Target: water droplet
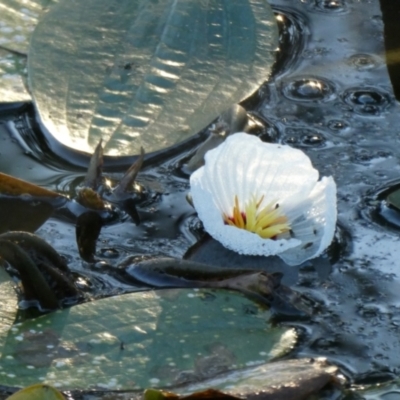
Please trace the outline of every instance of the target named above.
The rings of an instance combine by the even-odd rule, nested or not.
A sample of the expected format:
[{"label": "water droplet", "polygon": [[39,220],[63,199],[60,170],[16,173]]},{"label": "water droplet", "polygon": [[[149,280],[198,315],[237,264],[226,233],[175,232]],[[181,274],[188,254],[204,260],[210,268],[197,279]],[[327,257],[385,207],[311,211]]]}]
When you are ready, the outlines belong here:
[{"label": "water droplet", "polygon": [[299,147],[321,147],[325,145],[326,141],[324,135],[317,131],[311,129],[297,128],[289,128],[285,130],[283,142],[287,144],[291,144],[295,145]]},{"label": "water droplet", "polygon": [[343,0],[316,0],[315,4],[315,8],[323,12],[340,13],[346,12],[347,10],[347,6],[345,1]]},{"label": "water droplet", "polygon": [[384,112],[392,102],[391,98],[389,94],[379,89],[367,87],[362,87],[358,88],[352,88],[345,91],[343,95],[343,99],[345,103],[351,106],[354,112],[367,116],[377,116]]},{"label": "water droplet", "polygon": [[327,126],[327,127],[333,131],[343,131],[349,128],[349,124],[346,121],[333,119],[333,120],[328,121]]},{"label": "water droplet", "polygon": [[367,70],[375,68],[379,65],[379,62],[372,56],[368,54],[355,54],[350,57],[349,60],[350,65],[354,66],[359,70]]},{"label": "water droplet", "polygon": [[332,14],[340,14],[344,13],[348,11],[348,6],[347,8],[346,0],[301,0],[310,10],[315,11]]},{"label": "water droplet", "polygon": [[119,257],[119,253],[116,249],[112,248],[102,248],[100,251],[100,253],[101,257],[110,259],[114,259]]},{"label": "water droplet", "polygon": [[297,101],[312,102],[326,102],[331,100],[335,98],[335,90],[334,85],[330,82],[324,79],[318,78],[314,78],[304,77],[289,82],[285,82],[282,88],[282,92],[285,97],[291,100]]}]

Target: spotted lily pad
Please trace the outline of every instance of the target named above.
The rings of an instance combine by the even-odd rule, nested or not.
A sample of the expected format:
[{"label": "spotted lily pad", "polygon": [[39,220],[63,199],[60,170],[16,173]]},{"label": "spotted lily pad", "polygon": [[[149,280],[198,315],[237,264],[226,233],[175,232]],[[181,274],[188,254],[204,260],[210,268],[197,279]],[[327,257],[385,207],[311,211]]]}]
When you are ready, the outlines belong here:
[{"label": "spotted lily pad", "polygon": [[235,292],[216,290],[169,289],[122,295],[84,304],[15,325],[10,332],[2,351],[0,375],[0,384],[13,386],[30,385],[40,379],[56,387],[71,388],[83,388],[142,389],[149,386],[156,387],[207,379],[219,373],[265,362],[289,351],[295,343],[296,335],[293,329],[285,327],[274,327],[269,324],[270,313],[250,300]]},{"label": "spotted lily pad", "polygon": [[[266,0],[241,0],[204,2],[196,0],[135,1],[127,0],[68,0],[54,5],[39,23],[32,37],[28,61],[30,87],[41,122],[49,137],[71,148],[92,153],[100,138],[104,140],[106,155],[138,155],[141,145],[147,153],[167,148],[183,141],[202,129],[227,108],[253,93],[269,77],[278,44],[278,31],[273,11]],[[53,140],[54,149],[59,148]]]},{"label": "spotted lily pad", "polygon": [[[9,274],[5,270],[4,268],[0,266],[0,301],[1,305],[0,312],[0,343],[4,342],[8,334],[10,329],[14,323],[16,318],[18,305],[17,296],[14,287],[15,285],[12,281]],[[0,349],[0,356],[1,354],[1,347]]]}]

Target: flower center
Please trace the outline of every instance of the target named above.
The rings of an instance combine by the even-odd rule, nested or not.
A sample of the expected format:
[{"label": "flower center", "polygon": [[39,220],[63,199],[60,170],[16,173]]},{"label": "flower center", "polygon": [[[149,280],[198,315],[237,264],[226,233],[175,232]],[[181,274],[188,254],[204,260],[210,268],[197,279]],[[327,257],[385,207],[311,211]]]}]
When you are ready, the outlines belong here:
[{"label": "flower center", "polygon": [[235,204],[233,208],[233,215],[229,216],[224,213],[223,217],[225,224],[238,227],[257,234],[261,237],[267,239],[274,239],[279,235],[290,231],[290,226],[287,218],[282,212],[279,206],[279,204],[274,201],[261,208],[260,206],[264,198],[264,195],[257,201],[255,196],[245,205],[243,210],[240,209],[237,196],[235,196]]}]

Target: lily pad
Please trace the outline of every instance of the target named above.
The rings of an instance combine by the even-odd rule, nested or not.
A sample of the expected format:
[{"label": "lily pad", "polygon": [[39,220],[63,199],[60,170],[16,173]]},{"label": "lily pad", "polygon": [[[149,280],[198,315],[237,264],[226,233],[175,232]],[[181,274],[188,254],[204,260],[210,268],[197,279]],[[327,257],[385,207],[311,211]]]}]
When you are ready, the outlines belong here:
[{"label": "lily pad", "polygon": [[[14,324],[17,313],[18,305],[17,296],[14,287],[15,285],[12,281],[9,275],[4,268],[0,266],[0,300],[1,304],[0,313],[0,343],[4,343],[5,339],[6,339],[10,329]],[[0,350],[0,356],[1,354],[1,348]]]},{"label": "lily pad", "polygon": [[47,6],[57,1],[55,0],[2,0],[0,3],[0,102],[11,102],[30,101],[31,97],[27,90],[25,85],[26,77],[26,58],[31,34],[38,21],[40,16]]},{"label": "lily pad", "polygon": [[30,101],[31,97],[25,86],[26,64],[26,57],[13,53],[3,49],[0,49],[0,101],[4,103],[7,102],[13,102]]},{"label": "lily pad", "polygon": [[2,0],[0,6],[0,31],[1,35],[0,40],[0,46],[22,54],[27,54],[31,34],[35,27],[42,13],[52,4],[58,2],[55,0]]},{"label": "lily pad", "polygon": [[143,389],[149,386],[158,387],[207,379],[219,373],[262,363],[286,353],[295,345],[296,334],[293,329],[285,327],[273,327],[268,322],[271,313],[238,293],[221,290],[203,290],[169,289],[122,295],[84,304],[14,325],[2,350],[0,377],[0,384],[14,386],[29,385],[41,380],[56,387],[75,388]]},{"label": "lily pad", "polygon": [[[195,0],[136,1],[126,0],[68,0],[54,5],[35,28],[29,50],[28,67],[30,87],[41,122],[48,136],[70,148],[92,153],[99,140],[103,137],[106,155],[127,155],[138,154],[141,146],[149,153],[170,147],[187,139],[202,129],[226,109],[250,95],[269,77],[278,45],[278,31],[273,11],[266,0],[245,0],[202,2]],[[58,149],[57,142],[53,141],[54,150]]]}]

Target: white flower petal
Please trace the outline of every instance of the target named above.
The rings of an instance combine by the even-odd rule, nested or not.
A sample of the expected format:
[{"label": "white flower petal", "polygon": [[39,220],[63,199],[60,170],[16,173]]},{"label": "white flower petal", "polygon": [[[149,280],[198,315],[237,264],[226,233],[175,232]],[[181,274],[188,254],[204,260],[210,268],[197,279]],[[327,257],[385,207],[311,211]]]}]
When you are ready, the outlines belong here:
[{"label": "white flower petal", "polygon": [[[321,181],[317,182],[313,190],[307,200],[301,203],[296,209],[297,218],[291,219],[293,222],[291,226],[294,233],[294,237],[300,239],[302,244],[296,248],[286,251],[278,255],[289,265],[298,265],[307,260],[318,256],[331,244],[335,230],[337,213],[336,208],[336,186],[332,177],[323,177]],[[289,218],[292,213],[288,212]]]},{"label": "white flower petal", "polygon": [[[318,171],[314,169],[309,158],[301,151],[284,145],[263,143],[257,137],[243,133],[238,133],[228,137],[226,141],[216,148],[208,152],[205,157],[205,166],[192,173],[190,180],[193,202],[199,217],[202,221],[207,232],[226,247],[242,254],[259,255],[279,255],[290,265],[298,264],[309,258],[319,255],[329,244],[333,236],[336,219],[336,187],[332,178],[325,178],[318,182]],[[232,217],[235,204],[235,196],[237,196],[240,211],[254,196],[258,202],[263,196],[260,209],[273,202],[277,203],[288,220],[294,237],[287,232],[274,239],[266,239],[244,229],[224,224],[223,214]]]},{"label": "white flower petal", "polygon": [[224,143],[206,154],[204,167],[194,173],[191,178],[200,174],[204,174],[204,187],[209,189],[213,193],[217,194],[216,200],[224,212],[228,212],[232,209],[235,195],[244,203],[253,195],[265,195],[263,203],[267,204],[271,201],[284,199],[297,193],[309,193],[318,179],[318,172],[313,168],[310,160],[303,152],[284,145],[263,143],[257,137],[243,133],[237,133],[228,137]]}]

